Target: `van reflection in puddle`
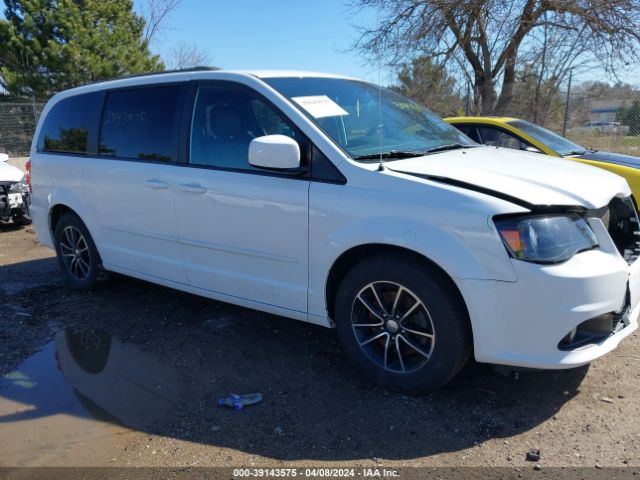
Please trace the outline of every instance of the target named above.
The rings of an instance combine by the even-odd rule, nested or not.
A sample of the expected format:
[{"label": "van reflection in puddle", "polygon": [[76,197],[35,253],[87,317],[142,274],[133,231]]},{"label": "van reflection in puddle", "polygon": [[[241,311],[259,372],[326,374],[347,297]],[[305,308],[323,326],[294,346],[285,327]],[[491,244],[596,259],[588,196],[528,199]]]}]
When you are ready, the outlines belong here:
[{"label": "van reflection in puddle", "polygon": [[180,398],[189,391],[182,375],[173,367],[163,362],[153,354],[99,330],[69,330],[56,334],[54,341],[38,353],[28,359],[15,371],[0,380],[0,398],[15,402],[20,406],[7,413],[7,408],[0,409],[0,423],[25,420],[63,413],[84,417],[89,415],[97,419],[123,425],[135,429],[144,429],[170,418],[182,405]]},{"label": "van reflection in puddle", "polygon": [[144,352],[136,346],[122,342],[118,338],[101,331],[71,331],[56,335],[55,341],[59,368],[78,395],[83,404],[92,415],[102,419],[107,416],[126,426],[136,429],[140,429],[165,420],[179,407],[181,393],[185,392],[185,385],[181,385],[182,375],[169,365],[164,363],[150,352]]}]

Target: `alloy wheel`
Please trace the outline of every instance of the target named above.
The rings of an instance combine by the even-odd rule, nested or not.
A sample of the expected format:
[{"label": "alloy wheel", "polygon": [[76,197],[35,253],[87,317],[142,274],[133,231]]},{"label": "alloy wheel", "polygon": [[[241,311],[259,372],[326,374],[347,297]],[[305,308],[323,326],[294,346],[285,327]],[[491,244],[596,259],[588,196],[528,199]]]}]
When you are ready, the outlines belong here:
[{"label": "alloy wheel", "polygon": [[436,340],[435,329],[429,312],[417,295],[403,285],[388,281],[377,281],[368,284],[359,291],[352,304],[351,317],[353,332],[360,347],[374,363],[386,371],[404,374],[416,371],[424,367],[430,360]]},{"label": "alloy wheel", "polygon": [[72,226],[68,226],[64,228],[59,241],[61,256],[68,272],[75,280],[83,281],[89,278],[91,261],[90,251],[86,240],[81,232],[76,228]]}]

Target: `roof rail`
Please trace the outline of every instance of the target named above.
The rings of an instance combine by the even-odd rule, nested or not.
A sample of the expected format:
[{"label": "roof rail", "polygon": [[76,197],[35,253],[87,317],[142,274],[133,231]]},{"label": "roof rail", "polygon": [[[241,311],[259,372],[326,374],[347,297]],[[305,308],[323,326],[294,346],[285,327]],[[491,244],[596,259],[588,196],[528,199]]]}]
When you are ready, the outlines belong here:
[{"label": "roof rail", "polygon": [[198,72],[199,71],[215,71],[221,69],[217,67],[198,66],[182,69],[178,69],[159,71],[142,73],[138,74],[125,75],[117,77],[101,79],[79,85],[76,87],[81,87],[99,84],[106,82],[143,77],[172,73]]},{"label": "roof rail", "polygon": [[110,81],[122,79],[126,79],[164,74],[173,73],[184,73],[188,72],[209,71],[215,71],[221,69],[217,67],[199,66],[187,68],[151,72],[136,74],[126,75],[109,79],[102,80],[94,83],[97,83],[104,81]]}]

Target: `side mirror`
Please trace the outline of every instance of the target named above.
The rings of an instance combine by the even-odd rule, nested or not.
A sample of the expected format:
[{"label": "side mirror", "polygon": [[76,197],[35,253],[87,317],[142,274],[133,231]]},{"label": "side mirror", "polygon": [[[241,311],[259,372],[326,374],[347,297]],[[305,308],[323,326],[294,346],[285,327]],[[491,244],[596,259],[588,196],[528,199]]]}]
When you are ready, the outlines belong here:
[{"label": "side mirror", "polygon": [[8,154],[4,153],[0,153],[0,162],[6,162],[10,159],[9,158]]},{"label": "side mirror", "polygon": [[250,165],[260,168],[279,170],[292,170],[300,167],[300,148],[297,142],[289,137],[277,134],[258,137],[252,140],[249,146],[248,157]]},{"label": "side mirror", "polygon": [[538,148],[531,146],[527,146],[525,149],[525,151],[533,153],[542,153]]}]

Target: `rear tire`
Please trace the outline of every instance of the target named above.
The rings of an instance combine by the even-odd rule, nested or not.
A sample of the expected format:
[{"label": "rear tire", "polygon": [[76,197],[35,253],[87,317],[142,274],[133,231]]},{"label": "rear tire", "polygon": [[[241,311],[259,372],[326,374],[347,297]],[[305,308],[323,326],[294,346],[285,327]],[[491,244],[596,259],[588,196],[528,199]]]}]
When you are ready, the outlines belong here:
[{"label": "rear tire", "polygon": [[471,350],[471,335],[466,310],[450,281],[439,271],[425,262],[416,262],[415,258],[400,254],[378,254],[360,262],[344,277],[336,297],[335,314],[338,335],[348,356],[365,375],[375,382],[390,389],[409,394],[424,393],[438,389],[452,379],[466,363]]},{"label": "rear tire", "polygon": [[70,213],[65,213],[58,221],[55,228],[54,237],[55,248],[60,266],[67,281],[73,289],[87,291],[103,286],[107,279],[107,273],[104,269],[99,254],[87,228],[77,215]]}]

